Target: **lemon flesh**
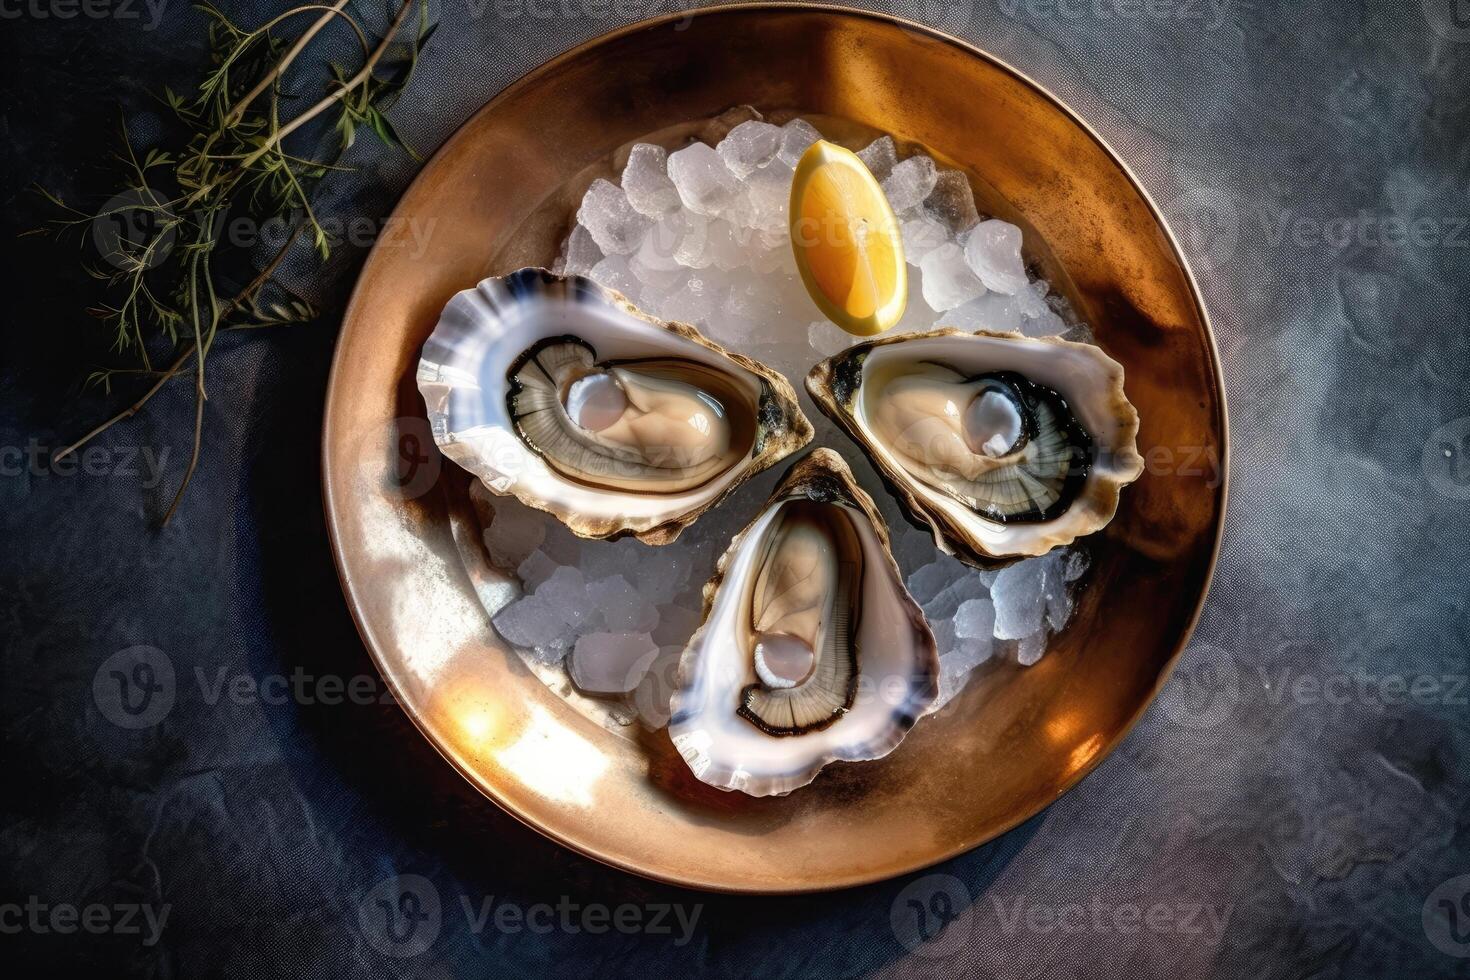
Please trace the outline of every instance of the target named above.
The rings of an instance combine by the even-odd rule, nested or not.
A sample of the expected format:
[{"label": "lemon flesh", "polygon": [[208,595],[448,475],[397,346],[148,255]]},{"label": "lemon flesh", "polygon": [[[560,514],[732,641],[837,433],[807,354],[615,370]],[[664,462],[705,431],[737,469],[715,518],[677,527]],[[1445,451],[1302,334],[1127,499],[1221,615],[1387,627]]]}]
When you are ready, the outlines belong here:
[{"label": "lemon flesh", "polygon": [[878,182],[855,153],[825,141],[817,141],[801,157],[794,174],[789,209],[791,238],[796,264],[809,294],[825,316],[849,333],[860,336],[875,335],[893,326],[903,315],[907,300],[907,274],[899,226]]}]

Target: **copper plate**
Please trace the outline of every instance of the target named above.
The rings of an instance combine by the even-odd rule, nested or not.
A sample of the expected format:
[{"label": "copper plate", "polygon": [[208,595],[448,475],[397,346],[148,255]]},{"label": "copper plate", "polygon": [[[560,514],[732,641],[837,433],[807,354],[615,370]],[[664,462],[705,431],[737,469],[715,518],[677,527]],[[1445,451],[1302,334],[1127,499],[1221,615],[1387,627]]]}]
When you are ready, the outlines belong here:
[{"label": "copper plate", "polygon": [[[345,319],[331,376],[324,433],[325,506],[344,590],[365,642],[406,710],[441,753],[488,797],[529,825],[586,855],[653,878],[729,892],[799,892],[853,885],[904,873],[971,849],[1035,814],[1082,778],[1118,743],[1158,691],[1198,616],[1214,564],[1225,505],[1226,412],[1216,353],[1197,290],[1157,210],[1124,165],[1073,112],[1015,70],[953,38],[879,14],[780,5],[721,8],[639,24],[583,45],[522,78],[468,121],[415,180],[367,262]],[[504,588],[462,562],[453,537],[463,523],[465,479],[431,449],[412,379],[419,350],[451,293],[522,262],[549,263],[577,192],[628,141],[710,117],[740,103],[823,116],[858,133],[872,126],[928,148],[974,175],[983,209],[1022,220],[1033,256],[1071,297],[1109,354],[1125,365],[1150,471],[1124,494],[1118,517],[1094,542],[1094,568],[1074,621],[1033,669],[993,663],[945,711],[920,723],[897,751],[879,763],[834,766],[789,798],[752,799],[695,784],[662,733],[641,739],[608,731],[571,706],[500,647],[475,590]]]}]

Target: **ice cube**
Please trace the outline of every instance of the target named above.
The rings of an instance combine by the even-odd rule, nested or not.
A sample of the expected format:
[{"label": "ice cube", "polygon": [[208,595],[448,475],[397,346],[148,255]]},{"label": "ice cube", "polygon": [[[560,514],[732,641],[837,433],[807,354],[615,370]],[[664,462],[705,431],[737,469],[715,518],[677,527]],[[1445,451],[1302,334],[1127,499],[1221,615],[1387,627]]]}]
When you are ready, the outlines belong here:
[{"label": "ice cube", "polygon": [[1047,623],[1053,632],[1059,632],[1064,629],[1072,614],[1074,606],[1074,595],[1066,577],[1068,566],[1073,557],[1073,553],[1067,550],[1054,550],[1042,559],[1046,564],[1044,583]]},{"label": "ice cube", "polygon": [[650,286],[643,293],[640,306],[641,310],[646,314],[666,320],[673,319],[666,310],[666,301],[683,287],[688,278],[686,273],[686,280],[674,284],[666,289],[660,289]]},{"label": "ice cube", "polygon": [[958,235],[975,226],[980,221],[969,179],[960,171],[946,170],[938,173],[933,189],[923,203],[923,212],[932,219],[940,223],[949,235]]},{"label": "ice cube", "polygon": [[927,253],[919,263],[922,274],[922,292],[925,302],[933,309],[941,312],[953,309],[983,294],[986,288],[966,263],[964,254],[958,246],[952,243],[945,243]]},{"label": "ice cube", "polygon": [[890,335],[897,335],[902,333],[927,330],[937,322],[940,313],[932,308],[924,298],[922,268],[914,267],[909,270],[908,279],[908,302],[904,313],[897,324],[890,330]]},{"label": "ice cube", "polygon": [[1014,298],[1001,293],[988,292],[946,313],[942,319],[945,324],[968,330],[986,330],[998,332],[1018,332],[1025,321]]},{"label": "ice cube", "polygon": [[577,214],[578,223],[587,228],[597,246],[606,254],[628,254],[637,249],[644,234],[651,225],[651,219],[633,209],[623,189],[604,179],[594,180],[585,195]]},{"label": "ice cube", "polygon": [[685,207],[698,214],[715,216],[735,202],[740,190],[740,184],[714,149],[705,143],[695,143],[670,155],[668,159],[668,172]]},{"label": "ice cube", "polygon": [[538,587],[541,583],[550,578],[559,566],[557,562],[548,556],[544,550],[538,549],[530,554],[517,568],[517,574],[521,581],[524,589],[529,592]]},{"label": "ice cube", "polygon": [[725,305],[725,312],[732,316],[755,321],[771,319],[780,316],[781,310],[775,285],[764,278],[751,276],[734,284]]},{"label": "ice cube", "polygon": [[974,598],[966,601],[959,606],[954,615],[955,636],[964,639],[989,639],[993,634],[996,612],[991,600],[987,598]]},{"label": "ice cube", "polygon": [[532,658],[548,666],[560,666],[575,640],[575,634],[565,632],[546,642],[527,649]]},{"label": "ice cube", "polygon": [[958,608],[966,601],[977,598],[988,598],[988,588],[977,572],[965,566],[960,566],[951,584],[922,605],[926,615],[932,620],[951,618],[955,615]]},{"label": "ice cube", "polygon": [[544,539],[545,521],[540,515],[527,509],[514,506],[515,502],[496,501],[492,522],[483,530],[483,540],[493,563],[505,569],[515,569],[538,549]]},{"label": "ice cube", "polygon": [[701,269],[711,264],[712,259],[709,253],[711,219],[704,215],[689,211],[674,212],[675,224],[678,231],[673,250],[673,258],[680,264],[688,268]]},{"label": "ice cube", "polygon": [[958,668],[967,672],[990,658],[993,652],[994,644],[994,637],[986,636],[984,637],[957,639],[955,647],[942,665],[951,669]]},{"label": "ice cube", "polygon": [[[780,317],[787,321],[795,321],[799,318],[809,321],[821,314],[815,302],[805,287],[801,278],[793,271],[789,273],[783,272],[772,277],[770,281],[772,293],[780,311]],[[772,325],[774,329],[773,339],[783,339],[791,334],[789,324],[777,323]]]},{"label": "ice cube", "polygon": [[999,572],[991,589],[995,612],[994,636],[1001,639],[1017,639],[1029,636],[1041,628],[1045,602],[1045,561],[1028,559],[1006,567]]},{"label": "ice cube", "polygon": [[592,693],[624,693],[636,688],[658,654],[658,649],[648,634],[601,632],[584,635],[577,640],[571,654],[570,673],[573,682],[579,689]]},{"label": "ice cube", "polygon": [[753,120],[758,121],[764,118],[760,111],[749,105],[739,105],[726,110],[706,122],[698,134],[698,138],[712,146],[717,145],[734,129],[742,123]]},{"label": "ice cube", "polygon": [[858,151],[857,155],[877,180],[882,181],[890,174],[897,163],[896,147],[891,136],[885,135],[872,142],[862,150]]},{"label": "ice cube", "polygon": [[940,659],[939,696],[934,705],[935,711],[947,703],[962,690],[975,668],[991,657],[992,647],[988,638],[979,640],[973,639],[958,640],[953,648]]},{"label": "ice cube", "polygon": [[1017,226],[997,219],[991,219],[978,224],[966,240],[965,257],[970,267],[988,289],[1011,295],[1026,287],[1028,283],[1021,251],[1023,234]]},{"label": "ice cube", "polygon": [[658,626],[652,633],[653,641],[660,646],[671,644],[684,646],[701,624],[701,614],[698,610],[674,603],[667,603],[657,607],[659,618]]},{"label": "ice cube", "polygon": [[568,239],[563,274],[585,276],[604,256],[588,229],[579,223],[573,229]]},{"label": "ice cube", "polygon": [[1089,557],[1085,551],[1076,548],[1068,551],[1063,566],[1063,579],[1067,582],[1072,582],[1080,578],[1085,572],[1089,565]]},{"label": "ice cube", "polygon": [[577,627],[593,609],[582,572],[576,568],[568,566],[560,566],[546,580],[536,587],[534,596],[549,602],[568,626]]},{"label": "ice cube", "polygon": [[936,649],[942,661],[944,656],[955,648],[957,641],[954,621],[949,619],[937,621],[930,620],[931,631],[934,637]]},{"label": "ice cube", "polygon": [[677,190],[667,174],[667,153],[662,147],[646,144],[637,144],[631,149],[629,158],[622,175],[621,182],[630,205],[640,213],[654,218],[678,207],[680,200]]},{"label": "ice cube", "polygon": [[1053,632],[1059,632],[1064,629],[1071,616],[1073,609],[1073,598],[1067,585],[1058,574],[1055,578],[1048,574],[1046,600],[1046,616],[1048,625]]},{"label": "ice cube", "polygon": [[668,272],[680,268],[703,268],[709,264],[707,253],[711,218],[682,208],[661,216],[645,237],[635,257],[641,266],[655,274]]},{"label": "ice cube", "polygon": [[640,723],[650,730],[656,730],[668,724],[670,714],[669,707],[672,695],[677,690],[679,667],[683,651],[683,644],[661,645],[649,668],[645,672],[632,696],[633,705]]},{"label": "ice cube", "polygon": [[820,132],[808,122],[798,117],[786,123],[782,128],[783,132],[781,145],[778,151],[779,158],[789,166],[794,168],[802,156],[810,146],[822,138]]},{"label": "ice cube", "polygon": [[636,579],[631,579],[642,595],[655,605],[661,605],[673,601],[687,581],[693,564],[693,557],[685,546],[669,545],[649,552],[649,558],[640,565]]},{"label": "ice cube", "polygon": [[[768,276],[774,273],[782,273],[788,270],[794,270],[794,258],[790,247],[778,247],[771,245],[763,233],[760,240],[767,248],[746,252],[751,270],[758,276]],[[789,232],[786,239],[789,243]]]},{"label": "ice cube", "polygon": [[907,580],[907,587],[913,598],[922,605],[926,604],[952,583],[959,573],[960,563],[948,556],[941,557],[915,571]]},{"label": "ice cube", "polygon": [[684,217],[688,212],[677,211],[663,217],[648,231],[629,263],[632,274],[646,285],[659,290],[671,288],[687,276],[687,269],[678,260],[676,253],[683,238],[687,233]]},{"label": "ice cube", "polygon": [[1042,337],[1058,335],[1065,333],[1068,327],[1065,321],[1048,307],[1044,312],[1034,317],[1023,320],[1020,331],[1028,337]]},{"label": "ice cube", "polygon": [[[778,228],[761,228],[759,236],[759,246],[777,259],[776,265],[769,269],[762,269],[763,272],[781,270],[788,271],[795,268],[793,254],[790,248],[790,230],[784,223]],[[752,267],[758,266],[757,256],[752,256]]]},{"label": "ice cube", "polygon": [[715,149],[731,173],[742,179],[754,171],[767,165],[775,158],[782,141],[783,133],[781,128],[762,121],[748,120],[737,125],[721,140]]},{"label": "ice cube", "polygon": [[941,245],[947,243],[948,235],[944,226],[931,217],[922,214],[902,222],[901,229],[905,258],[910,265],[919,266],[922,258]]},{"label": "ice cube", "polygon": [[[1069,339],[1090,343],[1095,343],[1090,328],[1079,316],[1069,299],[1064,295],[1051,291],[1044,299],[1046,306],[1060,317],[1068,326]],[[1033,280],[1033,287],[1045,285],[1044,280]]]},{"label": "ice cube", "polygon": [[531,595],[509,604],[493,617],[493,624],[502,637],[508,642],[518,647],[531,648],[550,642],[566,629],[566,624],[549,600]]},{"label": "ice cube", "polygon": [[1034,665],[1046,652],[1047,631],[1042,629],[1021,639],[1017,651],[1017,661],[1024,666]]},{"label": "ice cube", "polygon": [[722,218],[708,222],[703,258],[719,270],[728,271],[740,268],[745,262],[744,248],[734,226]]},{"label": "ice cube", "polygon": [[882,181],[882,188],[893,211],[897,214],[905,212],[919,205],[927,198],[934,188],[937,177],[937,169],[933,160],[926,156],[918,155],[904,160],[896,164],[887,178]]},{"label": "ice cube", "polygon": [[722,302],[725,294],[719,283],[702,275],[693,275],[678,289],[662,297],[658,305],[662,318],[679,322],[702,325]]},{"label": "ice cube", "polygon": [[856,339],[829,320],[812,321],[808,327],[808,344],[819,356],[828,357],[845,349]]},{"label": "ice cube", "polygon": [[656,608],[640,595],[621,574],[588,583],[586,590],[590,602],[602,614],[602,620],[608,631],[619,633],[651,633],[659,625],[659,614]]},{"label": "ice cube", "polygon": [[764,229],[773,229],[789,235],[786,218],[793,175],[792,169],[783,162],[778,161],[751,174],[746,181],[746,193],[749,204],[748,227]]},{"label": "ice cube", "polygon": [[543,518],[545,532],[540,550],[558,565],[578,566],[586,541],[575,534],[564,524],[554,519]]},{"label": "ice cube", "polygon": [[1038,279],[1030,282],[1015,294],[1015,301],[1018,309],[1022,316],[1029,318],[1041,317],[1052,310],[1045,300],[1049,290],[1049,284],[1044,280]]},{"label": "ice cube", "polygon": [[721,310],[712,315],[708,323],[703,327],[703,331],[708,338],[727,348],[742,349],[744,352],[754,354],[754,351],[746,349],[746,342],[755,329],[754,324]]},{"label": "ice cube", "polygon": [[629,260],[626,256],[606,256],[589,271],[589,277],[603,286],[621,293],[632,301],[637,299],[641,284],[632,271]]},{"label": "ice cube", "polygon": [[590,582],[621,574],[626,578],[638,566],[642,552],[647,551],[647,546],[641,544],[632,538],[624,538],[613,542],[597,541],[585,541],[579,563],[585,578]]}]

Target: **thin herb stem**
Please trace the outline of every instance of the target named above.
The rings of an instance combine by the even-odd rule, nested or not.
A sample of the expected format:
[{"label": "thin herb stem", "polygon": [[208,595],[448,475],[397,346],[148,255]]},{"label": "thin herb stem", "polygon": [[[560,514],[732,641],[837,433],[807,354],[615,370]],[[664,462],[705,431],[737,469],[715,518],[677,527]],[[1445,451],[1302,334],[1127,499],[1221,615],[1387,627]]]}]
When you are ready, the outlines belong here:
[{"label": "thin herb stem", "polygon": [[[166,527],[179,506],[197,468],[202,450],[202,432],[205,403],[207,399],[205,384],[205,361],[207,347],[201,335],[198,304],[192,303],[196,373],[196,407],[192,446],[190,460],[178,489],[161,522]],[[197,255],[192,257],[189,285],[191,296],[198,286],[200,259]]]},{"label": "thin herb stem", "polygon": [[[265,74],[255,86],[240,99],[223,121],[223,126],[227,128],[235,126],[255,99],[281,77],[294,60],[302,53],[313,38],[346,6],[347,0],[338,0],[333,6],[315,5],[301,7],[280,16],[255,33],[266,30],[288,17],[315,9],[322,9],[326,11],[309,27],[302,34],[270,71]],[[346,17],[347,22],[353,26],[365,52],[369,47],[365,36],[352,18]]]},{"label": "thin herb stem", "polygon": [[[162,525],[166,526],[181,504],[185,492],[190,483],[198,465],[201,453],[203,420],[205,397],[201,378],[197,387],[196,408],[193,435],[192,449],[189,463],[182,481],[167,511],[161,521]],[[199,363],[202,371],[202,357]]]},{"label": "thin herb stem", "polygon": [[341,100],[372,77],[373,70],[385,52],[404,21],[415,0],[404,0],[383,39],[371,53],[362,68],[342,87],[326,96],[317,103],[280,129],[257,150],[243,158],[239,168],[247,169],[260,158],[280,144],[285,138]]},{"label": "thin herb stem", "polygon": [[[135,403],[94,428],[74,443],[58,451],[52,459],[60,460],[71,454],[116,424],[136,414],[171,379],[177,375],[197,349],[192,342],[171,366],[161,373],[154,385]],[[249,284],[228,303],[221,316],[228,316],[251,298],[272,276],[290,249],[298,240],[306,226],[299,223],[287,240],[272,259]],[[229,329],[245,329],[251,325],[241,325]]]},{"label": "thin herb stem", "polygon": [[[37,189],[60,213],[50,224],[57,236],[97,221],[117,222],[119,232],[104,258],[113,268],[87,266],[113,298],[95,303],[90,311],[111,325],[115,350],[137,358],[138,366],[95,371],[88,380],[109,385],[115,375],[147,376],[152,383],[138,400],[56,454],[58,460],[72,454],[106,430],[141,411],[173,377],[193,371],[195,414],[189,465],[162,521],[166,524],[177,511],[201,461],[205,407],[209,399],[207,360],[220,333],[311,321],[316,312],[275,278],[282,262],[308,230],[323,260],[333,245],[317,215],[312,191],[324,177],[343,168],[334,163],[364,123],[387,145],[402,146],[384,112],[407,85],[421,51],[432,33],[426,0],[401,0],[384,34],[373,42],[347,0],[316,0],[284,10],[251,31],[234,25],[210,0],[198,0],[210,23],[211,66],[189,99],[165,89],[164,99],[186,129],[182,141],[136,149],[122,119],[122,146],[115,157],[128,176],[117,201],[92,214],[74,207],[44,189]],[[353,73],[332,62],[326,94],[282,122],[286,107],[298,104],[283,93],[283,78],[327,27],[344,21],[358,40],[362,59]],[[248,284],[225,303],[218,294],[217,272],[247,261],[246,246],[231,241],[224,228],[241,216],[263,227],[283,220],[291,233]],[[286,140],[336,106],[337,156],[316,151],[287,152]],[[420,5],[419,23],[403,57],[385,61],[415,3]],[[152,347],[162,333],[174,358],[166,371],[155,371]],[[315,14],[295,38],[276,37],[273,29],[293,18]],[[328,134],[324,128],[311,130],[319,141]],[[268,93],[270,106],[257,105]]]},{"label": "thin herb stem", "polygon": [[114,425],[136,414],[164,385],[168,380],[177,375],[194,352],[194,346],[190,345],[171,366],[160,375],[152,387],[140,398],[130,406],[96,427],[72,444],[58,451],[53,457],[54,462],[65,458]]}]

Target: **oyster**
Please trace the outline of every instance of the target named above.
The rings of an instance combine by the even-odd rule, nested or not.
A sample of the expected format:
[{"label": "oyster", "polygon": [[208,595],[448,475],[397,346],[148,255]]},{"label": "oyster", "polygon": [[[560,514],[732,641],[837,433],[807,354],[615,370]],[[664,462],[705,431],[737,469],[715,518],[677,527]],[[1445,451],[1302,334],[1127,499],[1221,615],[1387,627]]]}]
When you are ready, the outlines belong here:
[{"label": "oyster", "polygon": [[632,534],[648,544],[665,544],[742,482],[805,445],[813,433],[787,380],[767,367],[715,345],[691,327],[646,316],[621,295],[582,277],[560,277],[539,269],[525,269],[486,281],[451,298],[424,349],[416,377],[439,449],[493,490],[554,515],[580,536],[603,538]]},{"label": "oyster", "polygon": [[705,621],[683,652],[669,729],[673,742],[697,778],[719,788],[759,796],[787,793],[810,782],[828,762],[878,759],[892,750],[937,696],[938,663],[933,635],[905,587],[889,550],[888,530],[871,500],[836,453],[819,448],[787,472],[761,513],[733,540],[705,589]]},{"label": "oyster", "polygon": [[991,566],[1021,557],[1038,555],[1105,527],[1117,510],[1121,488],[1141,475],[1143,462],[1136,449],[1139,417],[1123,392],[1123,368],[1095,346],[1057,339],[942,329],[857,344],[813,367],[805,382],[816,404],[862,446],[914,520],[931,526],[936,546],[974,565]]}]

